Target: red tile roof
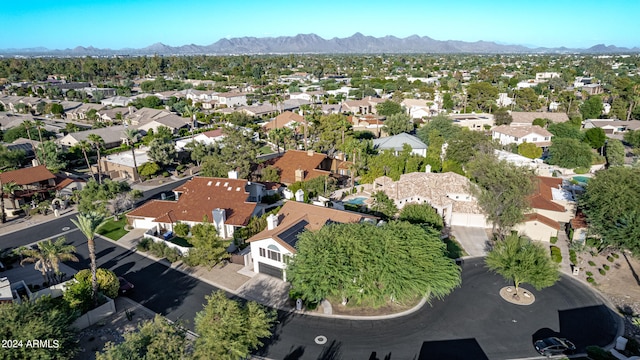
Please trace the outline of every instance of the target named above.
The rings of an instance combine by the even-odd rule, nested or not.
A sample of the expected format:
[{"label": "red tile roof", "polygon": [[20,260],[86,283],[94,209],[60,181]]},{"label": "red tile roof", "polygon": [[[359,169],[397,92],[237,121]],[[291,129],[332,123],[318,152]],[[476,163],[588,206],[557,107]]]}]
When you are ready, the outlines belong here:
[{"label": "red tile roof", "polygon": [[304,117],[296,113],[289,111],[285,111],[277,116],[276,118],[263,126],[266,131],[269,131],[278,128],[283,128],[290,123],[295,122],[299,123],[299,125],[303,125],[305,121]]},{"label": "red tile roof", "polygon": [[54,174],[47,170],[44,165],[41,165],[33,167],[18,169],[19,170],[8,171],[0,174],[0,180],[3,184],[11,182],[14,182],[18,185],[27,185],[40,182],[45,181],[56,178]]},{"label": "red tile roof", "polygon": [[204,132],[202,134],[210,138],[214,138],[219,137],[223,135],[223,133],[222,129],[215,129],[217,130],[212,130]]},{"label": "red tile roof", "polygon": [[222,178],[196,177],[174,190],[179,193],[178,201],[169,201],[153,200],[130,212],[127,216],[154,218],[154,222],[171,223],[179,221],[202,222],[205,215],[211,222],[212,218],[212,211],[217,208],[224,209],[226,216],[225,224],[237,226],[246,226],[258,203],[248,201],[249,194],[245,189],[249,181],[245,180]]},{"label": "red tile roof", "polygon": [[553,202],[552,188],[559,188],[562,184],[562,179],[558,178],[537,176],[536,179],[538,181],[537,190],[534,194],[529,197],[530,206],[535,209],[539,209],[562,212],[566,211],[565,207],[557,203]]},{"label": "red tile roof", "polygon": [[291,184],[296,182],[295,173],[296,170],[300,169],[304,171],[304,175],[303,180],[306,181],[317,177],[330,175],[329,171],[321,170],[318,169],[323,161],[327,158],[327,155],[320,153],[316,153],[312,151],[288,150],[284,155],[276,160],[273,165],[273,166],[281,170],[281,182],[285,184]]},{"label": "red tile roof", "polygon": [[536,221],[537,221],[548,226],[557,230],[560,230],[561,227],[559,222],[549,218],[537,213],[531,213],[525,215],[525,222]]},{"label": "red tile roof", "polygon": [[570,223],[572,229],[578,229],[587,228],[588,226],[585,215],[582,211],[578,211],[575,217],[571,219]]},{"label": "red tile roof", "polygon": [[305,230],[315,231],[320,229],[330,221],[340,223],[356,223],[360,222],[366,218],[377,219],[377,217],[364,214],[333,209],[294,201],[287,201],[282,207],[278,213],[278,217],[279,223],[277,227],[271,230],[266,229],[247,240],[249,242],[257,241],[272,238],[290,251],[295,254],[297,250],[288,244],[278,236],[294,225],[303,220],[307,222]]}]

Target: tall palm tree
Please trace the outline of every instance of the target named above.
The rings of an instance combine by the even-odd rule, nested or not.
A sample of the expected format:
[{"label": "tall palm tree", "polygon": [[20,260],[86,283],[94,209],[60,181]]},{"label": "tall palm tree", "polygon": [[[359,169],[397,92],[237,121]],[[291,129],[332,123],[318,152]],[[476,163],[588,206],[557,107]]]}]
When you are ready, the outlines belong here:
[{"label": "tall palm tree", "polygon": [[89,134],[88,136],[88,140],[91,145],[96,149],[97,153],[97,162],[98,180],[99,184],[102,184],[101,163],[101,155],[100,150],[103,146],[104,142],[103,138],[99,135],[95,134]]},{"label": "tall palm tree", "polygon": [[11,197],[13,208],[13,209],[17,209],[16,203],[16,199],[15,192],[22,189],[22,187],[16,183],[12,181],[4,184],[2,184],[2,192],[7,194]]},{"label": "tall palm tree", "polygon": [[35,270],[40,271],[43,277],[44,281],[48,281],[48,277],[50,270],[50,266],[48,260],[43,252],[39,248],[39,243],[37,248],[29,248],[23,247],[16,249],[16,253],[20,255],[23,258],[20,262],[21,267],[25,263],[35,263]]},{"label": "tall palm tree", "polygon": [[43,253],[45,258],[48,262],[49,268],[53,273],[50,277],[52,280],[60,277],[59,263],[62,261],[70,261],[77,262],[80,260],[73,254],[77,251],[74,245],[66,244],[66,237],[59,237],[55,242],[50,239],[39,243],[38,246],[39,250]]},{"label": "tall palm tree", "polygon": [[91,172],[93,178],[95,178],[95,174],[92,168],[88,158],[87,152],[91,150],[92,149],[92,145],[86,140],[81,140],[76,146],[82,152],[88,167],[88,168]]},{"label": "tall palm tree", "polygon": [[92,298],[94,306],[97,306],[98,300],[97,295],[98,295],[97,270],[95,247],[95,233],[105,222],[105,218],[103,214],[96,212],[90,212],[86,213],[81,213],[77,215],[77,219],[71,219],[71,220],[87,239],[87,243],[89,251],[92,291]]},{"label": "tall palm tree", "polygon": [[124,132],[127,142],[131,147],[132,154],[134,166],[133,182],[137,182],[139,178],[137,168],[137,164],[135,152],[135,144],[138,140],[139,131],[137,129],[129,128],[128,128],[124,130]]},{"label": "tall palm tree", "polygon": [[43,163],[42,164],[46,166],[46,159],[44,145],[42,137],[42,128],[44,128],[44,122],[40,120],[34,120],[34,125],[38,132],[39,137],[40,145],[42,149],[42,159]]},{"label": "tall palm tree", "polygon": [[5,203],[4,198],[4,188],[2,185],[1,179],[0,181],[0,223],[5,223],[6,221]]}]

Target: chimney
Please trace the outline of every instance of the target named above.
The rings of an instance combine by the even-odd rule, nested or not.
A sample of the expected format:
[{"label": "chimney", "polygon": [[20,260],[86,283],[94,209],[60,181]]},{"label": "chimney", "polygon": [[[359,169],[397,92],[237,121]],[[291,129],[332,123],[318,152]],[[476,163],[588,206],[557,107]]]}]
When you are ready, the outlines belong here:
[{"label": "chimney", "polygon": [[275,229],[278,225],[278,216],[274,214],[272,214],[267,217],[267,230],[271,230]]},{"label": "chimney", "polygon": [[228,178],[231,179],[238,179],[238,172],[236,170],[232,170],[228,172]]},{"label": "chimney", "polygon": [[225,226],[226,218],[226,211],[223,209],[217,208],[212,211],[213,223],[217,231],[219,236],[224,239],[225,238],[227,238],[226,225]]},{"label": "chimney", "polygon": [[431,165],[427,164],[425,168],[425,172],[427,173],[431,173],[431,167],[432,169]]},{"label": "chimney", "polygon": [[299,168],[296,170],[295,171],[295,182],[299,182],[304,181],[304,179],[305,171]]},{"label": "chimney", "polygon": [[295,200],[298,202],[304,202],[304,191],[302,189],[298,189],[295,193]]},{"label": "chimney", "polygon": [[310,149],[311,150],[307,150],[307,155],[311,157],[312,156],[314,156],[314,150]]}]

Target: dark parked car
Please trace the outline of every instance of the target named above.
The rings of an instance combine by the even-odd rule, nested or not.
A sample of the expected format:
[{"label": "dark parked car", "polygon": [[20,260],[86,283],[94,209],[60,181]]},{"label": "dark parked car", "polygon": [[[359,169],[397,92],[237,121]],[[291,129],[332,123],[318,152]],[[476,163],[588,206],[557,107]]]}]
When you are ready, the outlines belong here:
[{"label": "dark parked car", "polygon": [[569,354],[575,352],[576,348],[574,344],[570,341],[564,338],[552,337],[542,339],[535,342],[534,345],[535,349],[542,355],[546,356],[550,355]]},{"label": "dark parked car", "polygon": [[121,295],[125,295],[133,291],[134,287],[135,286],[122,277],[118,277],[120,285],[119,288],[119,294]]}]

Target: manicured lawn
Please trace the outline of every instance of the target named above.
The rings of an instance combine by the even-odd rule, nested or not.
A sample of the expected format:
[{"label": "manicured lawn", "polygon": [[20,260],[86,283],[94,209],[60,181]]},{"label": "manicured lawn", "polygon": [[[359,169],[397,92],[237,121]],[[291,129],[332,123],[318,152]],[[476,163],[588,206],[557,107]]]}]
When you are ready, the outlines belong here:
[{"label": "manicured lawn", "polygon": [[274,152],[271,148],[270,146],[266,145],[258,149],[258,154],[261,155],[270,154]]},{"label": "manicured lawn", "polygon": [[176,236],[168,240],[169,241],[177,245],[184,247],[193,247],[186,239],[178,236]]},{"label": "manicured lawn", "polygon": [[127,223],[125,215],[121,215],[119,221],[115,221],[111,218],[99,229],[98,234],[105,236],[111,239],[116,241],[126,234],[128,232],[124,228]]}]

